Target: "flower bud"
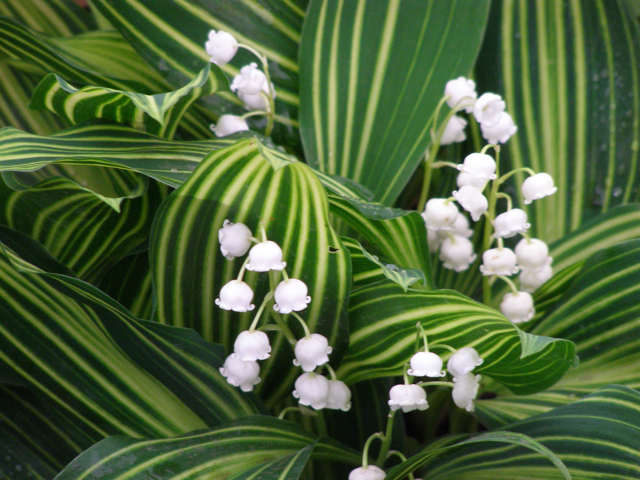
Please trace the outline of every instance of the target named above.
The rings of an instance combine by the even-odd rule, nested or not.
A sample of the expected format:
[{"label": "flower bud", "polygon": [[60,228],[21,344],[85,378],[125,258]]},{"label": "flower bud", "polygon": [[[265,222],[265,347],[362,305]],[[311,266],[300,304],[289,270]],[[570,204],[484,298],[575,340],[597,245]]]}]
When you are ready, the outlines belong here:
[{"label": "flower bud", "polygon": [[232,354],[225,361],[224,365],[219,370],[222,375],[227,378],[227,382],[235,387],[239,386],[243,391],[247,392],[252,391],[254,386],[260,382],[259,374],[260,368],[257,362],[253,361],[245,361],[241,360]]},{"label": "flower bud", "polygon": [[494,221],[495,232],[493,236],[496,238],[509,238],[514,236],[517,234],[526,232],[530,225],[527,221],[527,213],[520,209],[515,208],[497,216]]},{"label": "flower bud", "polygon": [[238,280],[232,280],[223,286],[220,292],[220,297],[215,300],[216,305],[225,310],[232,310],[238,312],[245,312],[253,310],[256,306],[250,303],[253,297],[253,291],[246,283]]},{"label": "flower bud", "polygon": [[540,270],[546,266],[551,264],[552,258],[548,256],[548,248],[545,242],[537,239],[528,239],[524,238],[516,245],[515,254],[517,258],[518,265],[523,269],[534,271]]},{"label": "flower bud", "polygon": [[520,285],[520,290],[531,293],[535,291],[550,279],[553,275],[553,268],[549,265],[547,265],[538,271],[534,271],[523,269],[519,275]]},{"label": "flower bud", "polygon": [[240,257],[246,254],[251,245],[252,232],[247,226],[241,223],[232,224],[229,220],[225,220],[222,227],[219,231],[218,236],[222,254],[229,260],[231,260],[236,257]]},{"label": "flower bud", "polygon": [[457,191],[453,191],[452,194],[456,200],[464,209],[470,213],[473,220],[478,221],[481,215],[487,211],[488,207],[488,201],[484,195],[480,191],[480,190],[472,186],[464,186]]},{"label": "flower bud", "polygon": [[465,186],[472,186],[476,188],[482,192],[487,182],[486,180],[477,177],[467,172],[461,171],[458,175],[456,181],[458,188],[461,188]]},{"label": "flower bud", "polygon": [[513,293],[508,293],[504,296],[500,306],[500,310],[511,322],[515,324],[529,321],[535,314],[534,304],[532,296],[528,293],[520,290],[517,294]]},{"label": "flower bud", "polygon": [[447,365],[447,370],[454,378],[461,377],[472,371],[476,366],[480,366],[484,361],[473,347],[464,347],[460,349],[449,358]]},{"label": "flower bud", "polygon": [[259,272],[265,272],[271,270],[283,270],[286,266],[286,262],[281,261],[283,256],[281,248],[274,241],[265,241],[257,244],[250,249],[249,256],[249,262],[246,266],[247,270]]},{"label": "flower bud", "polygon": [[436,353],[420,351],[413,355],[410,361],[411,368],[408,370],[408,374],[414,376],[423,376],[432,377],[432,378],[445,376],[447,374],[442,370],[443,364],[442,360]]},{"label": "flower bud", "polygon": [[479,124],[489,127],[498,122],[500,119],[505,109],[505,103],[500,95],[489,93],[485,93],[477,99],[473,109],[474,116]]},{"label": "flower bud", "polygon": [[477,256],[473,251],[473,245],[468,239],[461,236],[454,236],[453,239],[449,238],[445,239],[442,244],[440,250],[440,260],[444,262],[443,265],[445,268],[455,270],[457,273],[468,269],[469,265],[474,262]]},{"label": "flower bud", "polygon": [[463,77],[459,77],[446,83],[444,94],[450,97],[446,103],[451,108],[466,106],[465,109],[466,113],[471,113],[473,110],[473,106],[477,98],[477,94],[475,90],[476,86],[475,81]]},{"label": "flower bud", "polygon": [[496,171],[496,162],[491,156],[479,153],[472,153],[465,158],[462,164],[457,165],[458,170],[468,173],[484,181],[496,179],[495,169]]},{"label": "flower bud", "polygon": [[415,410],[424,410],[428,408],[428,403],[426,399],[426,391],[418,385],[396,385],[391,388],[389,395],[391,400],[387,401],[392,412],[401,408],[404,413]]},{"label": "flower bud", "polygon": [[304,371],[311,372],[318,366],[325,364],[329,361],[328,355],[333,350],[328,344],[328,340],[322,335],[314,333],[308,337],[304,337],[297,341],[294,351],[296,358],[293,362],[294,365],[301,366]]},{"label": "flower bud", "polygon": [[265,74],[257,68],[257,63],[252,63],[241,68],[240,74],[235,76],[230,86],[231,91],[235,92],[239,92],[243,94],[254,95],[258,94],[263,90],[263,85],[267,82]]},{"label": "flower bud", "polygon": [[440,145],[449,145],[453,143],[463,142],[466,138],[464,130],[468,122],[464,118],[454,115],[449,120],[444,130],[440,141]]},{"label": "flower bud", "polygon": [[509,276],[518,272],[519,269],[516,265],[516,256],[514,252],[507,248],[496,248],[487,250],[483,254],[483,265],[480,266],[480,270],[483,275],[498,275]]},{"label": "flower bud", "polygon": [[348,480],[384,480],[386,477],[385,471],[374,465],[369,465],[366,467],[359,467],[351,471],[349,475]]},{"label": "flower bud", "polygon": [[205,44],[206,53],[210,56],[210,61],[220,66],[226,65],[235,55],[238,49],[238,43],[233,35],[227,32],[211,30],[208,36],[208,40]]},{"label": "flower bud", "polygon": [[264,360],[269,358],[271,350],[268,337],[264,332],[255,330],[256,331],[244,331],[239,334],[234,344],[234,355],[241,360],[246,361]]},{"label": "flower bud", "polygon": [[447,202],[447,199],[441,198],[432,198],[426,203],[425,211],[421,214],[426,222],[427,228],[434,231],[443,230],[450,230],[452,227],[459,212],[455,204],[451,201]]},{"label": "flower bud", "polygon": [[326,408],[337,410],[348,411],[351,407],[351,392],[344,382],[337,380],[329,380],[329,391]]},{"label": "flower bud", "polygon": [[[250,110],[269,111],[270,107],[268,99],[269,91],[269,84],[265,81],[260,92],[256,94],[249,94],[239,90],[237,93],[238,97],[244,104],[245,109]],[[272,91],[273,99],[276,99],[276,92],[272,85]],[[266,94],[266,96],[262,94]]]},{"label": "flower bud", "polygon": [[311,297],[307,295],[308,291],[307,287],[305,283],[297,279],[290,278],[290,279],[282,281],[277,287],[274,294],[275,300],[274,310],[282,314],[287,314],[293,311],[301,311],[307,308],[307,304],[311,301]]},{"label": "flower bud", "polygon": [[304,373],[295,381],[295,389],[292,396],[299,399],[299,404],[311,407],[317,410],[325,408],[327,404],[329,393],[329,382],[324,376],[313,373]]},{"label": "flower bud", "polygon": [[481,375],[474,375],[469,373],[453,379],[455,384],[452,391],[452,395],[454,402],[459,408],[463,408],[470,412],[474,411],[474,405],[473,401],[477,395],[479,387],[479,382],[481,379]]},{"label": "flower bud", "polygon": [[503,112],[499,120],[489,126],[483,123],[480,125],[483,137],[491,144],[506,143],[517,131],[517,127],[514,123],[512,117],[507,112]]},{"label": "flower bud", "polygon": [[534,200],[536,200],[551,195],[557,191],[557,189],[554,185],[553,179],[549,174],[543,173],[538,173],[538,174],[531,176],[524,181],[521,188],[522,193],[525,198],[524,203],[529,205]]},{"label": "flower bud", "polygon": [[248,131],[249,128],[245,120],[238,116],[230,115],[222,115],[218,120],[217,124],[213,127],[212,125],[212,130],[217,137],[222,137],[243,131]]}]

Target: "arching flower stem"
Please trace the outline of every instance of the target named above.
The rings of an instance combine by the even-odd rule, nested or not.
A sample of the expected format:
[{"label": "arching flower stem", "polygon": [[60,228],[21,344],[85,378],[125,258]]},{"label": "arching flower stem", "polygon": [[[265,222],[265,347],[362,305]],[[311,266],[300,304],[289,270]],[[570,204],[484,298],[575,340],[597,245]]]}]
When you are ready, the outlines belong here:
[{"label": "arching flower stem", "polygon": [[362,462],[363,468],[368,468],[368,453],[370,445],[374,439],[385,440],[385,435],[381,432],[370,435],[365,443],[362,456]]},{"label": "arching flower stem", "polygon": [[306,339],[307,338],[311,338],[311,334],[305,321],[294,311],[290,312],[294,317],[298,319],[304,330]]},{"label": "arching flower stem", "polygon": [[511,290],[516,296],[519,292],[512,280],[505,276],[500,275],[496,276],[507,283]]},{"label": "arching flower stem", "polygon": [[509,177],[517,173],[522,171],[527,172],[530,176],[534,176],[535,172],[531,169],[527,167],[522,167],[513,170],[505,174],[499,178],[498,179],[499,184],[501,184],[505,182]]},{"label": "arching flower stem", "polygon": [[250,46],[243,44],[239,44],[238,47],[246,49],[255,55],[261,61],[269,90],[268,98],[269,104],[268,120],[264,136],[269,137],[273,128],[275,112],[275,104],[273,96],[274,88],[271,81],[268,63],[268,59]]},{"label": "arching flower stem", "polygon": [[436,386],[447,386],[452,388],[456,385],[452,382],[434,381],[430,381],[432,382],[421,382],[417,384],[421,387]]},{"label": "arching flower stem", "polygon": [[262,303],[257,312],[251,325],[249,329],[249,332],[253,332],[256,328],[261,316],[266,306],[273,296],[273,291],[269,291],[265,296]]},{"label": "arching flower stem", "polygon": [[239,273],[237,279],[238,281],[242,281],[245,270],[246,270],[246,266],[249,262],[249,257],[247,257],[244,261],[242,265]]},{"label": "arching flower stem", "polygon": [[416,328],[417,328],[423,340],[424,344],[424,351],[428,353],[429,352],[428,341],[426,333],[423,327],[420,322],[416,322]]}]

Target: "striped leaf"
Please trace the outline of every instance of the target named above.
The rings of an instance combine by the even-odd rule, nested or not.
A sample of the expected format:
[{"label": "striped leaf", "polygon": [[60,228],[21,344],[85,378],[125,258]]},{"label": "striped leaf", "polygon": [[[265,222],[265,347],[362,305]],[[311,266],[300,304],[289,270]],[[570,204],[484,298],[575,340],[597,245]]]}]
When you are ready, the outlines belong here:
[{"label": "striped leaf", "polygon": [[166,93],[150,95],[107,88],[99,86],[89,86],[78,89],[56,74],[49,74],[41,81],[34,91],[29,107],[36,110],[45,109],[55,112],[71,124],[77,124],[95,118],[101,118],[132,125],[149,133],[171,139],[184,111],[200,96],[211,93],[202,89],[209,75],[210,67],[208,63],[188,84],[177,90]]},{"label": "striped leaf", "polygon": [[640,307],[638,303],[640,283],[640,240],[636,239],[616,245],[595,254],[586,261],[574,280],[551,310],[535,321],[530,330],[534,334],[560,336],[574,342],[581,364],[570,372],[550,390],[535,395],[515,398],[498,389],[499,398],[478,402],[478,410],[481,418],[490,425],[501,425],[528,417],[574,401],[605,385],[616,383],[640,389],[640,374],[637,367],[640,356],[638,345],[640,334]]},{"label": "striped leaf", "polygon": [[380,266],[366,257],[359,242],[351,238],[342,236],[341,239],[344,245],[348,248],[351,260],[352,267],[353,289],[373,283],[384,280],[386,277]]},{"label": "striped leaf", "polygon": [[[269,238],[282,246],[289,276],[305,281],[313,300],[302,314],[312,331],[325,335],[333,347],[332,362],[338,363],[347,343],[347,327],[346,314],[351,275],[348,252],[329,224],[327,202],[324,189],[311,169],[299,162],[292,162],[276,170],[264,153],[267,149],[256,139],[239,141],[232,146],[212,153],[206,157],[185,183],[162,204],[155,218],[150,245],[150,257],[157,304],[156,317],[162,323],[193,328],[207,340],[222,343],[230,353],[238,333],[247,329],[255,313],[242,314],[220,309],[214,302],[224,284],[236,278],[244,259],[226,260],[220,251],[218,232],[226,219],[247,224],[255,235],[259,235],[259,223],[265,228]],[[272,356],[261,364],[261,395],[270,404],[275,400],[291,394],[293,381],[299,373],[292,365],[292,349],[283,336],[279,334],[271,338]],[[255,290],[254,303],[259,305],[269,288],[269,275],[246,272],[244,279]],[[289,320],[296,333],[302,333],[295,318]],[[266,308],[275,315],[272,306]]]},{"label": "striped leaf", "polygon": [[11,436],[3,434],[0,438],[0,450],[3,454],[0,458],[0,476],[6,479],[25,478],[41,480],[45,480],[53,478],[57,472],[39,458],[36,453],[30,450]]},{"label": "striped leaf", "polygon": [[429,134],[431,115],[442,96],[447,81],[460,75],[467,75],[472,68],[482,40],[490,2],[435,1],[419,2],[392,0],[375,2],[315,0],[310,2],[305,22],[301,45],[301,132],[308,162],[322,171],[347,177],[364,185],[374,192],[376,200],[390,205],[396,199],[421,161],[430,139]]},{"label": "striped leaf", "polygon": [[[222,365],[221,347],[205,342],[194,332],[135,319],[124,308],[96,289],[77,279],[54,273],[48,274],[5,247],[0,259],[0,305],[3,321],[0,325],[0,379],[6,374],[21,377],[38,395],[56,407],[57,415],[65,420],[70,428],[80,430],[85,440],[84,448],[109,435],[121,434],[154,438],[182,434],[192,430],[225,423],[238,417],[263,411],[258,400],[229,385],[216,368]],[[47,254],[30,246],[20,247],[21,234],[3,231],[2,238],[10,237],[16,247],[28,249],[31,259]]]},{"label": "striped leaf", "polygon": [[95,28],[95,23],[90,13],[81,7],[73,0],[3,0],[0,4],[0,16],[12,17],[28,27],[52,36],[68,36]]},{"label": "striped leaf", "polygon": [[[416,323],[420,322],[427,333],[430,343],[444,343],[457,349],[467,346],[475,347],[485,362],[474,370],[499,382],[518,396],[541,391],[557,382],[574,362],[574,344],[570,341],[532,335],[521,331],[496,311],[452,291],[404,292],[401,287],[388,280],[354,290],[350,297],[349,317],[351,333],[348,350],[337,374],[345,382],[354,383],[365,379],[402,374],[403,367],[415,352]],[[445,360],[450,354],[447,350],[440,352]]]},{"label": "striped leaf", "polygon": [[[195,75],[201,67],[196,66],[209,59],[204,47],[210,29],[229,31],[243,44],[248,45],[267,56],[277,95],[274,138],[279,144],[299,145],[297,115],[299,101],[297,93],[298,83],[297,51],[304,11],[292,2],[240,2],[230,0],[212,2],[208,0],[189,2],[182,0],[157,0],[150,2],[139,0],[93,0],[92,4],[110,21],[149,64],[175,86],[183,84]],[[202,99],[205,104],[219,114],[231,111],[240,113],[242,105],[236,96],[228,92],[227,80],[217,79],[225,86],[217,91],[227,90],[223,97],[216,96]],[[246,51],[240,50],[232,62],[221,68],[227,75],[235,76],[243,65],[256,61],[256,57]],[[251,124],[263,128],[263,124],[250,120]]]},{"label": "striped leaf", "polygon": [[[558,239],[581,225],[585,220],[618,204],[638,200],[638,141],[640,137],[640,94],[638,68],[640,61],[640,32],[637,20],[628,10],[625,0],[574,0],[566,2],[533,2],[505,0],[494,3],[489,30],[495,33],[486,37],[483,53],[478,60],[477,78],[480,91],[496,91],[502,94],[520,131],[507,143],[506,153],[512,167],[528,167],[551,174],[558,188],[558,194],[532,204],[529,211],[534,235],[549,241]],[[521,183],[524,177],[520,176],[516,183]]]},{"label": "striped leaf", "polygon": [[356,466],[360,460],[360,455],[327,438],[317,438],[295,424],[265,416],[251,416],[211,429],[172,438],[149,440],[119,436],[104,440],[82,454],[64,469],[56,478],[60,480],[76,480],[98,477],[105,480],[147,478],[150,471],[166,480],[185,478],[229,478],[246,480],[259,478],[289,480],[298,479],[308,459],[313,458],[343,462]]},{"label": "striped leaf", "polygon": [[[640,444],[638,433],[640,426],[640,393],[624,386],[609,386],[598,390],[577,402],[556,408],[550,411],[506,427],[504,433],[510,432],[528,435],[553,452],[566,466],[574,480],[608,479],[630,479],[640,477]],[[425,478],[436,480],[471,478],[479,480],[524,478],[534,480],[553,480],[563,478],[559,471],[545,458],[516,445],[504,447],[477,443],[449,456],[432,461],[425,467]],[[401,478],[390,474],[387,479]]]}]

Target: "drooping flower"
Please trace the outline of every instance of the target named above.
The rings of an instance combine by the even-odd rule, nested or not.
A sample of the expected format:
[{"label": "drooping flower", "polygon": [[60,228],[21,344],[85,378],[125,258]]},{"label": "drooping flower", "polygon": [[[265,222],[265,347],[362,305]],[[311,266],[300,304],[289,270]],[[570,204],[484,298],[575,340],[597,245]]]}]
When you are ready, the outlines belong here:
[{"label": "drooping flower", "polygon": [[234,355],[241,360],[248,361],[264,360],[270,357],[271,348],[268,336],[262,331],[255,330],[253,331],[244,331],[239,334],[234,344]]},{"label": "drooping flower", "polygon": [[264,85],[267,81],[265,74],[259,69],[256,63],[252,63],[241,68],[239,74],[235,76],[230,86],[231,91],[249,95],[258,95],[262,90]]},{"label": "drooping flower", "polygon": [[418,385],[396,385],[391,388],[389,395],[390,399],[388,403],[392,411],[397,410],[401,408],[404,413],[415,410],[424,410],[428,408],[428,403],[426,399],[426,391]]},{"label": "drooping flower", "polygon": [[480,266],[480,270],[483,275],[498,275],[509,276],[518,272],[519,268],[516,265],[517,260],[516,255],[511,249],[505,248],[495,248],[487,250],[483,254],[483,265]]},{"label": "drooping flower", "polygon": [[338,410],[347,411],[351,408],[351,392],[344,382],[337,380],[329,380],[329,391],[326,408]]},{"label": "drooping flower", "polygon": [[464,186],[457,191],[453,191],[452,194],[456,200],[464,209],[470,213],[473,220],[478,221],[481,215],[487,211],[488,207],[488,201],[484,195],[480,191],[480,190],[472,186]]},{"label": "drooping flower", "polygon": [[454,378],[461,377],[469,373],[476,367],[481,365],[484,361],[473,347],[464,347],[460,349],[449,358],[447,365],[447,370]]},{"label": "drooping flower", "polygon": [[323,376],[312,372],[308,373],[304,373],[295,381],[295,389],[292,395],[299,400],[299,404],[312,407],[317,410],[325,408],[327,404],[329,393],[329,381]]},{"label": "drooping flower", "polygon": [[496,179],[496,162],[492,157],[486,154],[478,153],[472,153],[465,158],[462,164],[457,165],[458,170],[468,173],[479,179],[484,181]]},{"label": "drooping flower", "polygon": [[477,256],[473,251],[473,245],[467,238],[457,235],[452,238],[446,238],[442,243],[440,250],[440,260],[443,261],[443,265],[445,268],[455,270],[457,273],[468,269],[469,265],[474,262]]},{"label": "drooping flower", "polygon": [[470,238],[473,234],[473,230],[469,228],[469,222],[465,215],[461,213],[459,213],[450,231],[440,231],[436,232],[439,240],[438,246],[447,238],[449,233],[467,238]]},{"label": "drooping flower", "polygon": [[432,230],[427,228],[427,237],[428,245],[430,253],[435,253],[440,247],[441,241],[445,239],[439,235],[439,231]]},{"label": "drooping flower", "polygon": [[520,290],[525,292],[532,293],[535,291],[550,279],[553,275],[553,268],[549,265],[547,265],[540,270],[535,271],[524,269],[521,272],[519,276],[520,284]]},{"label": "drooping flower", "polygon": [[294,351],[296,358],[293,362],[295,366],[301,366],[304,371],[311,372],[318,366],[325,364],[329,361],[328,355],[333,350],[328,344],[327,338],[317,333],[313,333],[308,337],[304,337],[297,341]]},{"label": "drooping flower", "polygon": [[476,397],[478,392],[481,375],[474,375],[469,373],[453,379],[454,381],[454,386],[452,391],[452,395],[454,402],[459,408],[463,408],[469,412],[473,412],[475,407],[473,401]]},{"label": "drooping flower", "polygon": [[282,314],[287,314],[293,311],[303,311],[311,300],[311,297],[307,295],[308,289],[305,283],[298,279],[290,278],[290,279],[282,281],[277,287],[274,294],[275,299],[274,310]]},{"label": "drooping flower", "polygon": [[[269,84],[265,82],[260,93],[254,94],[250,94],[239,91],[237,93],[238,97],[244,104],[245,109],[252,110],[269,111],[270,107],[268,98],[269,92]],[[272,85],[272,98],[276,99],[276,92]]]},{"label": "drooping flower", "polygon": [[463,142],[466,138],[464,130],[468,122],[463,118],[455,115],[450,118],[443,132],[440,143],[442,145],[449,145],[453,143]]},{"label": "drooping flower", "polygon": [[237,280],[232,280],[223,286],[220,292],[220,297],[215,300],[216,305],[223,309],[239,312],[245,312],[253,310],[256,307],[251,302],[253,298],[253,290],[245,282]]},{"label": "drooping flower", "polygon": [[500,120],[505,108],[505,103],[500,95],[489,93],[485,93],[479,97],[475,103],[473,110],[474,116],[479,124],[489,127],[496,123]]},{"label": "drooping flower", "polygon": [[224,220],[223,227],[219,231],[218,236],[222,254],[229,260],[231,260],[236,257],[240,257],[246,254],[251,245],[252,232],[244,223],[232,223],[228,220]]},{"label": "drooping flower", "polygon": [[248,131],[249,128],[245,120],[238,116],[232,115],[223,115],[220,116],[216,125],[211,128],[217,137],[222,137],[243,131]]},{"label": "drooping flower", "polygon": [[518,264],[522,269],[526,269],[532,271],[537,271],[552,263],[552,258],[548,256],[548,247],[545,242],[538,239],[530,239],[524,238],[516,245],[515,252]]},{"label": "drooping flower", "polygon": [[554,186],[553,178],[548,173],[539,173],[529,177],[523,182],[521,189],[522,193],[525,198],[524,203],[529,205],[533,201],[551,195],[557,191],[557,187]]},{"label": "drooping flower", "polygon": [[458,188],[461,188],[467,186],[472,186],[476,188],[482,192],[483,189],[487,182],[486,180],[477,177],[467,172],[461,171],[458,175],[456,181]]},{"label": "drooping flower", "polygon": [[427,203],[425,207],[425,211],[421,214],[426,222],[427,228],[434,231],[443,230],[450,230],[454,223],[459,212],[457,207],[453,202],[443,198],[432,198]]},{"label": "drooping flower", "polygon": [[500,310],[511,322],[515,324],[529,321],[535,314],[534,304],[532,296],[529,293],[522,291],[515,293],[508,293],[504,296],[500,306]]},{"label": "drooping flower", "polygon": [[407,373],[413,376],[441,377],[445,376],[446,374],[442,369],[443,365],[443,361],[436,353],[420,351],[413,355],[410,361],[411,368],[410,368]]},{"label": "drooping flower", "polygon": [[351,471],[349,475],[348,480],[384,480],[386,477],[385,471],[374,465],[369,465],[366,467],[359,467]]},{"label": "drooping flower", "polygon": [[515,126],[513,119],[507,112],[503,112],[497,122],[487,125],[484,123],[481,124],[481,129],[483,137],[491,144],[506,143],[517,131],[517,126]]},{"label": "drooping flower", "polygon": [[527,221],[527,213],[520,209],[514,208],[506,212],[497,216],[494,221],[494,227],[495,229],[494,238],[509,238],[522,233],[526,232],[530,225]]},{"label": "drooping flower", "polygon": [[254,245],[249,252],[249,262],[246,266],[247,270],[259,272],[265,272],[271,270],[280,271],[286,267],[286,262],[281,261],[283,256],[281,248],[274,241],[265,241]]},{"label": "drooping flower", "polygon": [[220,66],[226,65],[235,55],[238,49],[238,43],[234,36],[227,32],[211,30],[208,36],[208,40],[205,44],[206,53],[210,56],[210,61]]},{"label": "drooping flower", "polygon": [[461,107],[464,106],[466,113],[471,113],[477,97],[477,92],[475,91],[476,85],[474,81],[463,77],[459,77],[446,83],[444,94],[449,97],[446,103],[451,108]]},{"label": "drooping flower", "polygon": [[231,354],[225,361],[223,365],[219,370],[223,376],[227,378],[227,382],[232,385],[239,387],[246,392],[252,391],[254,386],[260,382],[259,374],[260,372],[260,367],[256,361],[244,361]]}]

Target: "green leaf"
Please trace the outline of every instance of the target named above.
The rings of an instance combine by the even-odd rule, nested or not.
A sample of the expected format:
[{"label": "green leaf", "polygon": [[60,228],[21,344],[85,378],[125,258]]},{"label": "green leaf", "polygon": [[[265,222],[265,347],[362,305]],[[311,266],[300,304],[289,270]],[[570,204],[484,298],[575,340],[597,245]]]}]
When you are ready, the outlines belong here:
[{"label": "green leaf", "polygon": [[[363,287],[352,292],[349,311],[350,328],[351,332],[349,348],[337,374],[345,382],[354,383],[365,379],[402,374],[404,364],[408,362],[416,350],[416,323],[420,321],[428,336],[430,344],[443,343],[457,349],[467,346],[475,348],[484,360],[483,364],[474,370],[499,382],[518,395],[537,392],[549,387],[558,381],[572,364],[574,359],[574,346],[572,341],[542,337],[527,336],[527,342],[522,342],[519,329],[496,311],[452,291],[441,290],[429,292],[409,291],[405,293],[397,284],[387,281]],[[444,350],[442,356],[445,361],[450,353]]]},{"label": "green leaf", "polygon": [[310,3],[304,26],[301,45],[301,113],[301,132],[308,162],[321,171],[346,177],[361,183],[374,192],[376,200],[390,205],[396,199],[423,158],[429,140],[430,118],[442,96],[447,81],[460,75],[468,75],[474,63],[481,44],[490,3],[486,1],[466,2],[454,1],[404,2],[393,0],[372,3],[364,1],[351,2],[316,0]]},{"label": "green leaf", "polygon": [[527,417],[576,400],[603,386],[613,382],[636,388],[640,388],[640,375],[637,366],[640,356],[638,352],[638,334],[640,330],[640,308],[638,304],[640,284],[640,239],[622,243],[596,253],[587,260],[571,285],[565,289],[562,296],[551,310],[539,319],[535,320],[530,330],[534,334],[560,336],[574,342],[581,362],[576,369],[570,370],[564,378],[548,391],[525,397],[514,397],[501,394],[495,399],[478,402],[478,411],[481,418],[490,425],[501,425]]},{"label": "green leaf", "polygon": [[[640,462],[638,437],[640,404],[640,393],[624,386],[610,386],[598,390],[577,402],[554,409],[548,412],[508,426],[505,430],[530,436],[552,451],[566,466],[574,480],[599,478],[618,479],[636,478],[640,473]],[[558,470],[543,457],[534,455],[518,446],[506,447],[495,447],[485,444],[471,446],[427,465],[425,477],[434,480],[472,478],[480,480],[521,478],[547,480],[562,478]]]},{"label": "green leaf", "polygon": [[67,36],[95,28],[95,24],[90,14],[73,0],[5,0],[0,5],[0,16],[13,17],[30,28],[50,35]]},{"label": "green leaf", "polygon": [[350,255],[352,267],[353,289],[383,280],[387,278],[383,272],[382,267],[376,263],[371,261],[365,256],[362,248],[359,242],[351,238],[342,236],[341,239],[344,245],[348,248]]},{"label": "green leaf", "polygon": [[261,478],[276,478],[284,480],[297,480],[308,458],[328,459],[357,465],[361,459],[358,454],[327,438],[317,438],[295,424],[265,416],[250,416],[214,429],[196,432],[177,437],[158,440],[147,440],[118,436],[104,440],[79,456],[60,473],[57,480],[73,480],[98,476],[102,479],[144,478],[151,472],[166,480],[189,477],[200,478],[229,478],[238,479]]},{"label": "green leaf", "polygon": [[377,256],[373,256],[360,245],[361,251],[365,258],[379,266],[381,268],[382,272],[385,277],[401,286],[405,292],[407,291],[410,286],[421,280],[423,285],[426,285],[426,279],[424,274],[422,271],[415,269],[403,269],[395,265],[382,262]]},{"label": "green leaf", "polygon": [[[311,331],[325,335],[333,349],[332,363],[337,366],[347,341],[347,305],[351,279],[349,253],[329,224],[327,200],[324,189],[311,169],[297,161],[275,171],[271,163],[262,154],[257,139],[239,141],[231,147],[213,152],[204,159],[186,182],[162,204],[155,218],[150,245],[150,259],[157,303],[156,318],[162,323],[195,328],[205,339],[223,344],[231,353],[237,334],[249,327],[255,312],[242,314],[220,309],[214,302],[224,284],[237,277],[243,258],[227,261],[220,251],[218,232],[225,220],[246,224],[256,236],[260,236],[259,224],[266,228],[267,236],[282,248],[289,276],[304,281],[313,300],[302,314]],[[292,365],[292,348],[280,333],[271,340],[272,350],[270,358],[261,364],[262,382],[257,386],[269,405],[276,400],[291,394],[293,382],[299,373]],[[246,272],[243,279],[255,290],[254,303],[259,305],[269,289],[270,275]],[[296,318],[287,318],[296,332],[301,336]],[[267,311],[276,313],[269,304]]]},{"label": "green leaf", "polygon": [[[477,77],[479,91],[490,91],[502,94],[519,130],[504,150],[513,168],[527,166],[538,172],[548,172],[554,179],[559,192],[529,206],[533,235],[548,241],[556,240],[578,227],[587,219],[616,205],[638,200],[637,184],[640,131],[640,94],[638,68],[640,61],[640,32],[636,18],[628,12],[626,1],[518,2],[510,1],[494,2],[488,34],[478,62]],[[525,178],[521,173],[515,182],[519,185]]]}]

